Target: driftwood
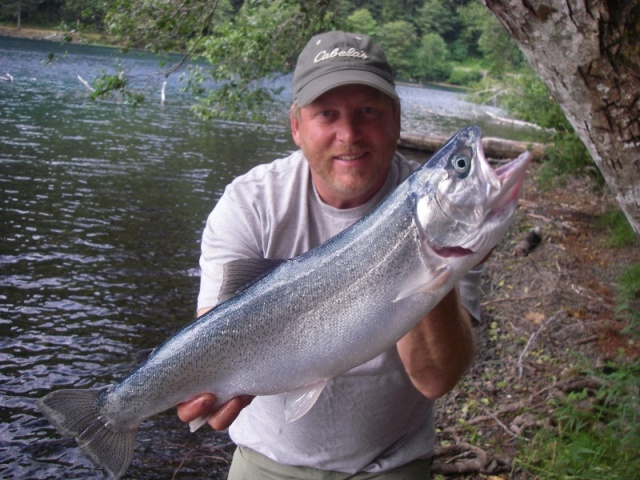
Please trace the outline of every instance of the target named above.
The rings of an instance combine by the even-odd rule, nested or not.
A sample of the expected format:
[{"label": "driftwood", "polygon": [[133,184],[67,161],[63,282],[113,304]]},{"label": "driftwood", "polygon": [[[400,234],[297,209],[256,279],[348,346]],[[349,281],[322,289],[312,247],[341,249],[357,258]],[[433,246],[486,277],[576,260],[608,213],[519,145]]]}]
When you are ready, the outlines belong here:
[{"label": "driftwood", "polygon": [[[506,158],[510,159],[518,156],[526,150],[529,150],[532,154],[534,159],[540,160],[544,153],[544,145],[540,143],[516,141],[489,137],[482,138],[482,145],[486,156],[492,158],[499,159]],[[408,149],[424,151],[432,153],[439,149],[450,138],[442,135],[424,135],[402,132],[398,144],[399,147]]]},{"label": "driftwood", "polygon": [[436,448],[434,455],[434,462],[431,469],[432,473],[448,475],[454,475],[480,473],[490,475],[503,471],[509,470],[512,459],[507,457],[496,454],[489,455],[486,451],[478,447],[465,442],[461,442],[448,446]]},{"label": "driftwood", "polygon": [[92,92],[95,92],[95,89],[84,79],[79,75],[77,75],[77,79],[89,90]]}]

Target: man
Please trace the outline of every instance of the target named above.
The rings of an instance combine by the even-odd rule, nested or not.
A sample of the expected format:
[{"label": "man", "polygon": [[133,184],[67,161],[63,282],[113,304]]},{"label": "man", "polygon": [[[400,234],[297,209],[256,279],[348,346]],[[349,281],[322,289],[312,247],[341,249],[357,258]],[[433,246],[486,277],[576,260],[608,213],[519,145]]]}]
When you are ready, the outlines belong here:
[{"label": "man", "polygon": [[[395,152],[400,132],[400,105],[389,64],[380,48],[366,35],[330,31],[313,37],[299,56],[293,79],[294,103],[289,114],[293,138],[300,150],[287,157],[255,168],[232,182],[210,215],[202,238],[201,287],[198,303],[198,316],[216,305],[224,264],[238,258],[290,258],[311,249],[356,222],[418,167]],[[178,407],[178,416],[185,422],[211,414],[207,423],[216,430],[230,427],[230,435],[238,446],[228,478],[235,479],[312,479],[373,478],[396,479],[428,478],[435,433],[432,402],[449,391],[471,363],[474,353],[474,339],[469,315],[454,289],[412,330],[393,349],[329,382],[315,405],[305,416],[291,423],[284,420],[282,396],[233,398],[214,413],[210,411],[216,397],[207,393]],[[477,316],[478,301],[473,277],[462,283],[464,305]]]}]

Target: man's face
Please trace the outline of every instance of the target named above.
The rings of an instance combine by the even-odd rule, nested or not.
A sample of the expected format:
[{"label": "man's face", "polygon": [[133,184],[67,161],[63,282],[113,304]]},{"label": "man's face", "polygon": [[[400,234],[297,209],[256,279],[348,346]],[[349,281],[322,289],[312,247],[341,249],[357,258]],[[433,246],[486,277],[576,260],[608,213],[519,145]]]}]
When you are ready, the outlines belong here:
[{"label": "man's face", "polygon": [[348,208],[360,205],[372,197],[384,185],[400,133],[400,116],[399,107],[395,107],[391,98],[374,88],[361,85],[345,85],[331,90],[301,109],[297,118],[292,111],[291,124],[294,141],[307,157],[315,187],[323,201],[338,208]]}]

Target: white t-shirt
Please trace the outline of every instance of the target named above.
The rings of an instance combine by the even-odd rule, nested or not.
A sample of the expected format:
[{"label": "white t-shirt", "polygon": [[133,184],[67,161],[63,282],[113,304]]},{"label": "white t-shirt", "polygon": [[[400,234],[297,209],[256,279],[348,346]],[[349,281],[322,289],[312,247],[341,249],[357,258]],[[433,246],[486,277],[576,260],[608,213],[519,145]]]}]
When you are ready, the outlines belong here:
[{"label": "white t-shirt", "polygon": [[[258,397],[243,411],[229,429],[233,442],[253,449],[279,463],[352,473],[385,471],[432,454],[435,433],[432,403],[412,386],[395,347],[365,364],[329,381],[317,402],[305,416],[291,423],[284,419],[284,395]],[[392,162],[389,177],[381,190],[366,204],[350,209],[337,209],[322,202],[313,186],[306,159],[298,150],[288,157],[254,168],[228,185],[223,195],[209,217],[202,237],[201,280],[198,309],[215,305],[222,282],[223,264],[239,258],[261,258],[284,259],[299,255],[329,239],[354,223],[367,213],[419,166],[396,153]],[[473,271],[461,281],[460,290],[463,304],[475,317],[479,318],[478,282],[481,271]]]}]

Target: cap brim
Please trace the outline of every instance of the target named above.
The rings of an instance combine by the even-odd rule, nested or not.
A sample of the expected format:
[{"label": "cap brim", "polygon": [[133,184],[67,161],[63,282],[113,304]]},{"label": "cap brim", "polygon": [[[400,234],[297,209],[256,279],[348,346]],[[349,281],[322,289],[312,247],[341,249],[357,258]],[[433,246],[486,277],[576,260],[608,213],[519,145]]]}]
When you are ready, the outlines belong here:
[{"label": "cap brim", "polygon": [[369,86],[377,89],[386,94],[395,100],[399,100],[399,98],[394,85],[379,75],[364,70],[350,69],[351,70],[333,71],[314,79],[301,88],[297,94],[296,99],[298,106],[302,107],[306,106],[323,94],[337,87],[346,85],[359,84]]}]

